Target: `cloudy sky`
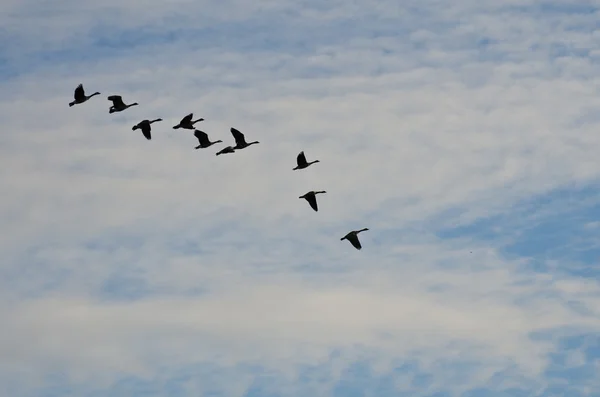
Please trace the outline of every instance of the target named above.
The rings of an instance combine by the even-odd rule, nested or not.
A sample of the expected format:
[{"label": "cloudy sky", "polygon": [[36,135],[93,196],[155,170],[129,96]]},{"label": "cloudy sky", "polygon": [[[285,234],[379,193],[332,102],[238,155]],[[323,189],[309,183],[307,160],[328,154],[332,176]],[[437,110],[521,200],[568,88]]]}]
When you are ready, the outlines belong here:
[{"label": "cloudy sky", "polygon": [[[10,397],[297,397],[600,396],[600,154],[599,1],[475,0],[330,0],[73,1],[9,0],[0,2],[0,253],[0,395]],[[192,131],[171,129],[189,112],[206,119],[196,127],[225,142],[199,151]],[[216,157],[217,150],[232,143],[231,126],[261,143],[233,154]],[[68,107],[78,83],[101,94],[80,105]],[[112,93],[139,105],[120,113],[108,114]],[[142,119],[164,119],[153,125],[151,141],[130,128]],[[316,213],[299,196],[310,190],[325,190]],[[348,231],[363,228],[360,252],[341,239]],[[320,162],[302,171],[292,171],[299,151]]]}]

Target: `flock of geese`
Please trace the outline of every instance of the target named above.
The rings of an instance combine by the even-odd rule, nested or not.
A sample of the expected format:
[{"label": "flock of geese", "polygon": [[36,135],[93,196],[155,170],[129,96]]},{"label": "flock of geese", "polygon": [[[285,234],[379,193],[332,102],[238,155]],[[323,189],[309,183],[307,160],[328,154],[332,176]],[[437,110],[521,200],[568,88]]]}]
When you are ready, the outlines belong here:
[{"label": "flock of geese", "polygon": [[[202,117],[193,121],[193,112],[180,119],[182,120],[172,128],[194,130],[194,135],[197,139],[199,143],[194,149],[207,148],[218,143],[222,143],[222,140],[211,141],[206,133],[193,127],[195,124],[204,120]],[[235,141],[235,145],[225,147],[216,153],[217,156],[232,153],[258,143],[259,141],[247,142],[243,133],[237,129],[232,127],[230,131]],[[113,103],[108,110],[110,114],[123,111],[138,104],[137,102],[125,104],[121,96],[117,95],[111,95],[106,98]],[[83,85],[79,84],[74,91],[74,100],[68,104],[71,107],[78,104],[82,104],[100,93],[96,92],[90,95],[86,95]],[[131,128],[135,131],[139,129],[147,140],[151,140],[151,124],[162,121],[161,117],[153,120],[144,119]],[[358,233],[369,230],[367,227],[362,229],[350,231],[340,241],[347,240],[359,251],[362,247],[358,237]],[[326,193],[326,191],[310,191],[298,198],[306,200],[314,211],[318,211],[316,196],[318,194]],[[303,151],[298,154],[296,161],[298,165],[292,170],[299,170],[307,168],[311,165],[319,162],[319,160],[308,162]]]}]

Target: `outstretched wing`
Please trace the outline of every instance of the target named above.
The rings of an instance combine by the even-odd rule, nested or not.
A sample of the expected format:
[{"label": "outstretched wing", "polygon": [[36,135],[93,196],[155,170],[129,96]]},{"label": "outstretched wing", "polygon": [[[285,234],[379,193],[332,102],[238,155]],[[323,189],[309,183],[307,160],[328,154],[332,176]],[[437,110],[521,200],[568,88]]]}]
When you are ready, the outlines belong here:
[{"label": "outstretched wing", "polygon": [[297,157],[297,164],[300,166],[304,164],[306,164],[306,160],[304,152],[303,151],[299,153]]},{"label": "outstretched wing", "polygon": [[194,135],[198,140],[200,144],[204,144],[208,142],[208,135],[204,132],[200,130],[195,130],[194,133]]},{"label": "outstretched wing", "polygon": [[318,207],[316,197],[314,193],[312,194],[308,194],[305,198],[308,202],[314,211],[318,211]]},{"label": "outstretched wing", "polygon": [[125,106],[121,96],[117,95],[112,95],[107,98],[107,99],[113,102],[113,106],[117,107],[121,107]]},{"label": "outstretched wing", "polygon": [[238,145],[247,143],[245,141],[245,139],[244,134],[235,128],[231,127],[233,128],[230,128],[230,131],[233,136],[235,140]]},{"label": "outstretched wing", "polygon": [[180,125],[181,124],[187,124],[191,122],[193,117],[193,113],[191,113],[182,118]]},{"label": "outstretched wing", "polygon": [[76,101],[80,101],[85,99],[85,94],[84,89],[82,84],[79,84],[76,88],[74,92],[74,98]]},{"label": "outstretched wing", "polygon": [[149,124],[144,124],[141,128],[142,132],[144,136],[147,140],[151,140],[151,128]]},{"label": "outstretched wing", "polygon": [[362,247],[357,235],[356,234],[352,234],[348,236],[347,239],[356,249],[360,250]]}]

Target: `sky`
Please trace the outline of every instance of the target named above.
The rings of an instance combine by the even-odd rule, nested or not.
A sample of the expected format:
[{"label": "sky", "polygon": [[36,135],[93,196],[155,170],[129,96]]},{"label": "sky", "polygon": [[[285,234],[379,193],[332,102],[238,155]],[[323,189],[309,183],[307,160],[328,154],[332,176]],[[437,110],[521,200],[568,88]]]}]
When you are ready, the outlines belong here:
[{"label": "sky", "polygon": [[[9,0],[0,2],[0,253],[0,395],[8,397],[449,397],[600,396],[600,152],[599,1],[470,0],[342,1],[141,0],[133,1]],[[189,112],[206,119],[195,126],[222,143],[200,150],[191,131],[171,128]],[[231,126],[260,143],[231,154],[216,157],[215,152],[232,143]],[[97,95],[84,104],[68,107],[78,83]],[[109,94],[140,105],[109,115]],[[139,120],[163,118],[152,126],[152,141],[131,129]],[[349,231],[361,229],[362,251],[339,239]],[[317,213],[300,196],[310,190],[322,190]],[[320,163],[293,172],[298,152]]]}]

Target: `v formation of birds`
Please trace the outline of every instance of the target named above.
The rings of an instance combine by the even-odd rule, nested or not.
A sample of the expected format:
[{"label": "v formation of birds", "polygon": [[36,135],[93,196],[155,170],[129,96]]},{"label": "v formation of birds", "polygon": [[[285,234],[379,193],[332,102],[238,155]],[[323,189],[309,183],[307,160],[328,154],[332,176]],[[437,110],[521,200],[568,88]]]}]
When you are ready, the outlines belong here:
[{"label": "v formation of birds", "polygon": [[[195,124],[205,120],[201,118],[194,120],[192,112],[181,119],[179,123],[171,128],[176,129],[183,129],[194,130],[194,135],[200,144],[195,149],[207,148],[218,143],[222,143],[222,140],[210,141],[208,134],[194,127]],[[232,127],[230,131],[235,141],[235,145],[226,146],[216,153],[217,156],[224,154],[229,154],[260,142],[257,141],[247,142],[243,133],[237,129]],[[138,104],[137,102],[125,104],[121,95],[111,95],[106,98],[113,103],[108,110],[110,114],[123,111]],[[74,100],[68,104],[71,107],[78,104],[82,104],[100,93],[96,92],[90,95],[86,95],[83,85],[79,83],[74,92]],[[147,140],[151,140],[151,124],[162,121],[161,117],[153,120],[144,119],[131,128],[135,131],[139,129]],[[348,240],[357,250],[361,250],[362,246],[358,238],[358,234],[369,229],[364,227],[363,229],[355,230],[349,232],[339,240]],[[299,197],[301,199],[305,199],[314,211],[318,211],[318,207],[316,195],[326,193],[326,191],[310,191]],[[311,165],[319,162],[319,160],[308,162],[302,150],[297,156],[297,166],[292,170],[299,170],[307,168]]]}]

